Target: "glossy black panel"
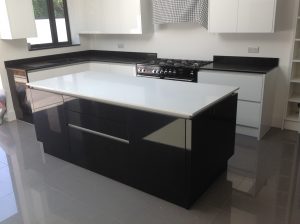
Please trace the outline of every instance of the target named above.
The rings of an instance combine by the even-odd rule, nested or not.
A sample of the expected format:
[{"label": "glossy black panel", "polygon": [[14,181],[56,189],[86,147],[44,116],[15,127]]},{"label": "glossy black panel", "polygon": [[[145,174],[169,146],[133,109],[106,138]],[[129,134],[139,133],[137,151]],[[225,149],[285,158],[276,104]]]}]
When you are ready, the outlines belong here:
[{"label": "glossy black panel", "polygon": [[78,112],[82,114],[94,116],[100,118],[106,119],[119,122],[126,123],[127,118],[129,110],[123,107],[115,106],[107,104],[81,99],[71,98],[66,98],[65,96],[65,109],[69,111]]},{"label": "glossy black panel", "polygon": [[36,112],[33,114],[34,118],[34,123],[38,140],[42,142],[44,147],[44,151],[49,154],[67,161],[70,161],[70,154],[68,141],[67,126],[64,114],[64,110],[63,105],[59,105]]},{"label": "glossy black panel", "polygon": [[128,184],[128,178],[129,174],[128,170],[129,164],[129,144],[124,143],[116,141],[117,140],[110,139],[69,127],[69,135],[71,152],[72,158],[72,162],[80,166],[103,175]]},{"label": "glossy black panel", "polygon": [[139,111],[133,111],[130,115],[130,148],[130,173],[132,185],[142,190],[182,206],[186,197],[185,184],[186,179],[185,172],[185,120],[167,116]]},{"label": "glossy black panel", "polygon": [[67,123],[73,125],[81,127],[92,130],[98,132],[114,136],[119,138],[128,139],[128,134],[127,127],[126,123],[118,122],[103,118],[96,117],[88,115],[70,111],[66,111]]},{"label": "glossy black panel", "polygon": [[[226,169],[227,161],[233,153],[234,146],[237,99],[237,95],[231,96],[199,114],[191,120],[184,119],[142,111],[123,108],[105,104],[65,97],[61,105],[57,105],[60,95],[48,93],[42,99],[33,93],[33,105],[38,105],[34,115],[37,138],[44,143],[45,152],[106,176],[164,199],[188,209],[193,203],[209,186],[221,171]],[[52,104],[45,107],[48,103]]]},{"label": "glossy black panel", "polygon": [[189,170],[188,173],[190,181],[190,194],[189,201],[187,201],[187,205],[189,206],[205,191],[218,175],[222,173],[227,167],[227,162],[234,152],[236,119],[237,103],[237,94],[234,95],[229,97],[195,117],[192,121],[192,149],[187,151],[187,166]]}]

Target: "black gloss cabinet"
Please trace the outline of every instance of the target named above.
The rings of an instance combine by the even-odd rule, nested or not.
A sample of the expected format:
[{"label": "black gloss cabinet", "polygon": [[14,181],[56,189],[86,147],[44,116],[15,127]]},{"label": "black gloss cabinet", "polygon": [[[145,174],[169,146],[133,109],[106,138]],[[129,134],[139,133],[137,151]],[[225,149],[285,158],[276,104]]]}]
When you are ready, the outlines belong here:
[{"label": "black gloss cabinet", "polygon": [[191,119],[186,119],[111,105],[55,94],[45,93],[46,97],[37,97],[43,92],[31,89],[31,101],[34,112],[34,123],[38,140],[43,142],[45,152],[85,168],[116,180],[169,201],[188,209],[209,186],[219,174],[227,168],[227,161],[233,154],[234,147],[237,99],[237,94],[232,95],[209,108]]}]

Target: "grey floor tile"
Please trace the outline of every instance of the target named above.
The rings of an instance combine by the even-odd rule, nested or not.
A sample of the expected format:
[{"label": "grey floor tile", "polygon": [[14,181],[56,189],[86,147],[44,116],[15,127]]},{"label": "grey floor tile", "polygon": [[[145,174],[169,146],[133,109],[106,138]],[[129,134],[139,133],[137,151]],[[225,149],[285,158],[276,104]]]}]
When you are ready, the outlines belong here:
[{"label": "grey floor tile", "polygon": [[92,172],[43,153],[39,142],[37,142],[33,126],[19,121],[3,124],[0,128],[0,224],[19,224],[23,223],[38,224],[58,223],[63,224],[95,223],[116,224],[133,224],[137,223],[150,224],[216,224],[220,223],[225,224],[298,224],[300,209],[300,185],[299,162],[299,151],[296,144],[299,136],[294,132],[272,129],[261,142],[248,136],[237,135],[235,154],[228,163],[228,172],[221,175],[207,191],[199,199],[189,211],[185,209]]}]

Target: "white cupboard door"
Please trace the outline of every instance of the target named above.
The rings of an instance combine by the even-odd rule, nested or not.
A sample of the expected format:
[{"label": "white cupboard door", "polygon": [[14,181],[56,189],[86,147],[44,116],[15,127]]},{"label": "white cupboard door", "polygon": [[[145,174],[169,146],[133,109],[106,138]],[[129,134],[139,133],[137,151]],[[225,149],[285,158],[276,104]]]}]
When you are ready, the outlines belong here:
[{"label": "white cupboard door", "polygon": [[259,103],[242,101],[238,101],[237,110],[237,124],[240,125],[249,127],[258,128],[260,127],[261,111],[261,104]]},{"label": "white cupboard door", "polygon": [[[102,21],[97,21],[97,23],[102,23],[103,25],[103,32],[109,34],[116,34],[120,33],[121,25],[122,24],[120,20],[120,6],[118,5],[119,1],[117,0],[101,0],[102,4],[103,4],[102,9],[98,12],[101,13],[102,13]],[[100,0],[96,0],[98,1]]]},{"label": "white cupboard door", "polygon": [[232,33],[237,31],[238,6],[238,0],[210,0],[209,3],[209,32],[222,33]]},{"label": "white cupboard door", "polygon": [[274,32],[274,28],[275,18],[276,0],[239,0],[238,21],[238,25],[237,32],[251,33],[255,33]]},{"label": "white cupboard door", "polygon": [[83,5],[83,12],[82,17],[83,15],[82,22],[83,24],[81,29],[85,32],[90,32],[94,31],[103,32],[103,27],[102,23],[103,18],[103,14],[101,11],[104,6],[102,2],[103,1],[93,0],[88,0],[90,1],[85,1]]},{"label": "white cupboard door", "polygon": [[121,0],[117,0],[118,4],[119,13],[119,17],[121,26],[121,33],[134,34],[142,34],[142,28],[141,7],[141,1],[139,0],[126,0],[128,1]]},{"label": "white cupboard door", "polygon": [[0,33],[2,39],[20,39],[30,37],[34,37],[37,35],[36,30],[34,14],[32,0],[21,0],[23,1],[15,0],[0,0]]},{"label": "white cupboard door", "polygon": [[117,2],[117,0],[87,0],[89,1],[85,1],[84,11],[83,16],[84,24],[81,32],[86,33],[106,33],[110,34],[119,33],[120,28],[119,13],[119,8]]}]

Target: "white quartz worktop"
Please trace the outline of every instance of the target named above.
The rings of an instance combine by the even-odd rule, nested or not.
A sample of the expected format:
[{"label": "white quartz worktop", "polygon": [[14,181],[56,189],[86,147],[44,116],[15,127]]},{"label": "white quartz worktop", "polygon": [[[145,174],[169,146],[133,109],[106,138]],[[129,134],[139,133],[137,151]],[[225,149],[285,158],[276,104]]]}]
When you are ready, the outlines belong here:
[{"label": "white quartz worktop", "polygon": [[234,87],[214,85],[167,80],[163,80],[147,78],[103,73],[88,71],[86,72],[76,73],[29,83],[27,84],[32,88],[57,93],[94,101],[100,102],[158,113],[184,118],[191,118],[198,113],[234,92],[238,90],[238,87]]}]

